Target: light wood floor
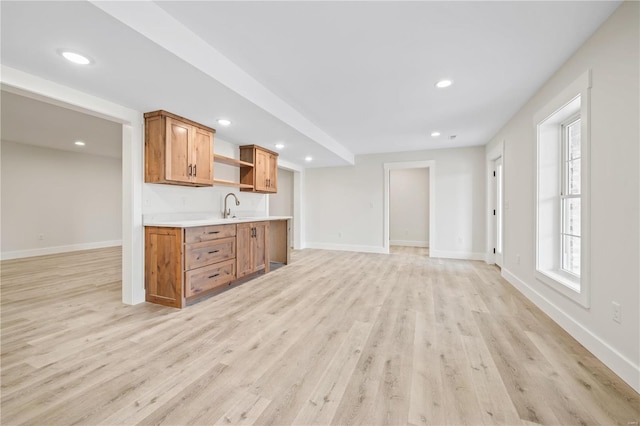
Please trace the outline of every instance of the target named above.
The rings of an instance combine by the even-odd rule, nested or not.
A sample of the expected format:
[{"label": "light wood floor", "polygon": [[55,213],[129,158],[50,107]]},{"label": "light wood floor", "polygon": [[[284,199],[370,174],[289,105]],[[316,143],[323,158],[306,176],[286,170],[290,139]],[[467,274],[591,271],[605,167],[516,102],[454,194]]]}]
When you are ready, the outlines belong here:
[{"label": "light wood floor", "polygon": [[120,250],[108,249],[3,262],[1,293],[1,421],[2,425],[141,424],[359,424],[363,425],[402,424],[626,424],[640,420],[640,396],[504,281],[496,268],[480,262],[429,259],[422,248],[396,248],[391,255],[306,250],[294,253],[292,264],[181,311],[149,304],[126,306],[120,303]]}]

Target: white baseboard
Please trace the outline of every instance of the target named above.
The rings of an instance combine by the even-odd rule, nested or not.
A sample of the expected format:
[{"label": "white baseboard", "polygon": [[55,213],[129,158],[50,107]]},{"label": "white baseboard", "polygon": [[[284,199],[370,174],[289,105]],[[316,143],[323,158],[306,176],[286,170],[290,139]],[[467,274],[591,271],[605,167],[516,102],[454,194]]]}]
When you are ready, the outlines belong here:
[{"label": "white baseboard", "polygon": [[430,251],[430,257],[435,258],[444,258],[466,260],[486,260],[486,254],[482,252],[468,252],[448,251],[433,249],[433,247]]},{"label": "white baseboard", "polygon": [[390,240],[390,245],[394,246],[415,247],[429,247],[429,242],[427,241],[404,240]]},{"label": "white baseboard", "polygon": [[389,254],[383,247],[373,246],[351,245],[338,244],[328,243],[321,243],[307,242],[304,248],[318,249],[329,250],[359,252],[370,253]]},{"label": "white baseboard", "polygon": [[623,380],[638,392],[640,393],[640,365],[635,364],[633,361],[627,358],[596,335],[574,319],[550,301],[529,285],[504,268],[502,270],[502,276],[512,285],[550,317],[559,325],[614,372]]},{"label": "white baseboard", "polygon": [[51,247],[14,251],[4,252],[0,253],[0,259],[5,260],[22,258],[46,255],[62,253],[76,251],[93,249],[120,246],[122,245],[122,240],[114,240],[110,241],[105,241],[90,243],[86,243]]}]

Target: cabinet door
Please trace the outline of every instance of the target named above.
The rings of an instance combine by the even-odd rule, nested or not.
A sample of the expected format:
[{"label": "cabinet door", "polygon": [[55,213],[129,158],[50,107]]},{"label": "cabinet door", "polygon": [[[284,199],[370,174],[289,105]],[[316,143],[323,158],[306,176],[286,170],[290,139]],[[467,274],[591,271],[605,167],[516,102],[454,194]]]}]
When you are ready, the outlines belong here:
[{"label": "cabinet door", "polygon": [[253,223],[254,231],[253,246],[254,244],[254,271],[265,270],[265,272],[269,272],[269,254],[268,250],[269,236],[269,222],[259,222]]},{"label": "cabinet door", "polygon": [[191,141],[194,127],[168,117],[166,119],[166,163],[165,167],[166,179],[170,181],[187,182],[191,182],[190,169],[190,139]]},{"label": "cabinet door", "polygon": [[269,169],[269,153],[256,149],[255,152],[255,161],[254,165],[255,181],[254,187],[255,191],[269,191],[267,184],[268,175]]},{"label": "cabinet door", "polygon": [[253,272],[254,271],[253,236],[253,223],[242,223],[237,225],[236,242],[236,272],[238,279]]},{"label": "cabinet door", "polygon": [[192,181],[195,183],[202,184],[213,185],[213,133],[206,130],[195,127],[193,129],[193,142],[191,152],[191,163],[193,167],[192,174]]},{"label": "cabinet door", "polygon": [[268,190],[273,193],[277,193],[277,159],[278,157],[272,154],[269,154],[268,182]]},{"label": "cabinet door", "polygon": [[183,284],[182,279],[182,228],[145,227],[145,279],[146,301],[179,308],[184,307],[184,297],[182,289]]}]

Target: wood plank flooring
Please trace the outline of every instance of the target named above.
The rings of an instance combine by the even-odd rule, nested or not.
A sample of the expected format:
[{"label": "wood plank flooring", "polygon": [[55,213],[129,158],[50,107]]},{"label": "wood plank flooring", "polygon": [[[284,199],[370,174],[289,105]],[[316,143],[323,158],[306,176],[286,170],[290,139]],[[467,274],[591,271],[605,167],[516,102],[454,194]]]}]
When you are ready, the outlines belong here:
[{"label": "wood plank flooring", "polygon": [[640,420],[640,396],[501,278],[498,269],[482,262],[430,259],[421,248],[394,248],[391,255],[308,250],[293,252],[291,264],[182,310],[147,304],[127,306],[120,303],[120,248],[112,248],[1,262],[1,425],[257,424],[261,425],[314,424],[404,425],[461,424],[631,424]]}]

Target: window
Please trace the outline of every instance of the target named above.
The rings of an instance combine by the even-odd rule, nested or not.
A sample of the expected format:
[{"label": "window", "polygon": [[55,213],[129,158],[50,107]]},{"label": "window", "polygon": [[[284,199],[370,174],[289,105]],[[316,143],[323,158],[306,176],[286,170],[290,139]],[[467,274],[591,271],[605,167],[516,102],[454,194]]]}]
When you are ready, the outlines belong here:
[{"label": "window", "polygon": [[560,252],[560,264],[562,270],[578,277],[580,276],[581,236],[581,197],[580,193],[581,187],[581,156],[580,131],[581,121],[579,115],[573,117],[562,125],[562,148],[563,156],[561,202],[561,230],[560,241],[562,246]]},{"label": "window", "polygon": [[584,306],[589,307],[589,238],[588,183],[589,171],[588,164],[589,142],[588,134],[589,110],[588,106],[590,82],[589,72],[581,77],[536,115],[535,120],[537,130],[536,205],[536,269],[535,274],[537,279]]}]

